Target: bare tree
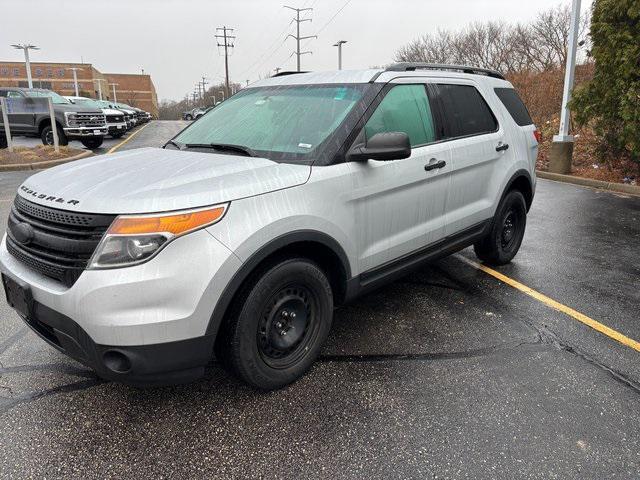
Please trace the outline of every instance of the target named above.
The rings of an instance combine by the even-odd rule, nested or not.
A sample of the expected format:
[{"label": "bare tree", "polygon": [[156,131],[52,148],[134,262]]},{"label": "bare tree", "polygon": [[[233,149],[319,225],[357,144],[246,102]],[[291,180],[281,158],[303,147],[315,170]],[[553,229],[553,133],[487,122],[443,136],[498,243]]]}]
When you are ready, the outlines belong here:
[{"label": "bare tree", "polygon": [[[544,71],[564,65],[566,61],[571,11],[567,5],[560,5],[540,13],[532,22],[525,24],[510,24],[503,22],[472,23],[462,30],[453,32],[440,30],[432,34],[426,34],[399,49],[395,56],[395,61],[465,64],[494,69],[507,73],[531,70],[536,71]],[[581,40],[588,40],[589,13],[585,13],[581,21]],[[583,50],[589,47],[584,45]]]}]

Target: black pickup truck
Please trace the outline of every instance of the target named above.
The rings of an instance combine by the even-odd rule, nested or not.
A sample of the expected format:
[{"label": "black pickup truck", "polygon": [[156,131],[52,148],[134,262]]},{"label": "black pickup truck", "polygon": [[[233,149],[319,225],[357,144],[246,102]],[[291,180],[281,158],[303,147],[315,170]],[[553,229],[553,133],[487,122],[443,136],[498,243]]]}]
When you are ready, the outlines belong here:
[{"label": "black pickup truck", "polygon": [[[93,149],[100,147],[107,132],[106,117],[102,111],[74,104],[65,98],[49,90],[12,87],[0,87],[0,97],[10,98],[51,97],[53,105],[60,145],[67,145],[70,140],[79,140],[86,148]],[[53,133],[49,113],[8,113],[8,119],[12,136],[27,136],[40,137],[44,145],[53,145]],[[6,142],[2,119],[0,115],[0,136],[4,138],[0,142],[0,148]]]}]

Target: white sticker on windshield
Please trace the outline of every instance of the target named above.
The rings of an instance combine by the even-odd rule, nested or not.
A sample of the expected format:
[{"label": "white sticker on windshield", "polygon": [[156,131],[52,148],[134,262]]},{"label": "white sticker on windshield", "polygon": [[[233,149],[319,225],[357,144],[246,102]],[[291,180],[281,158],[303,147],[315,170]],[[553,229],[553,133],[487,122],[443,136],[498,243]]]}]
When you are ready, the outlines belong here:
[{"label": "white sticker on windshield", "polygon": [[307,143],[300,143],[299,142],[298,147],[302,148],[306,148],[307,149],[312,148],[312,145]]}]

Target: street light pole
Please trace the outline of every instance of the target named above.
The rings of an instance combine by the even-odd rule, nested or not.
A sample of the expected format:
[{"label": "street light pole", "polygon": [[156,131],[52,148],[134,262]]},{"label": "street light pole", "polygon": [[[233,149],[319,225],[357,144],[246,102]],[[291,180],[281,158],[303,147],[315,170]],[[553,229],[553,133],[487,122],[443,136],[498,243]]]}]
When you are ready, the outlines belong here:
[{"label": "street light pole", "polygon": [[98,82],[98,90],[99,100],[103,100],[101,86],[102,82],[104,82],[106,83],[107,81],[103,79],[95,79],[96,82]]},{"label": "street light pole", "polygon": [[574,83],[576,58],[577,53],[580,16],[581,0],[573,0],[572,7],[565,74],[562,104],[560,123],[558,135],[554,135],[549,158],[549,171],[555,173],[561,173],[563,174],[571,172],[571,165],[574,142],[574,137],[569,134],[570,111],[568,105],[571,100],[571,95]]},{"label": "street light pole", "polygon": [[108,85],[112,86],[113,98],[113,102],[116,103],[117,103],[116,88],[119,84],[115,83],[111,83]]},{"label": "street light pole", "polygon": [[75,91],[75,97],[79,96],[79,91],[77,75],[77,71],[82,70],[84,69],[77,67],[71,67],[66,69],[69,70],[73,72],[74,85]]},{"label": "street light pole", "polygon": [[10,45],[16,49],[24,51],[25,60],[28,85],[29,88],[33,88],[33,83],[31,74],[31,70],[29,54],[29,50],[39,50],[39,47],[29,44],[14,44]]},{"label": "street light pole", "polygon": [[342,45],[348,42],[344,40],[340,40],[336,43],[332,45],[338,48],[338,70],[342,70]]}]

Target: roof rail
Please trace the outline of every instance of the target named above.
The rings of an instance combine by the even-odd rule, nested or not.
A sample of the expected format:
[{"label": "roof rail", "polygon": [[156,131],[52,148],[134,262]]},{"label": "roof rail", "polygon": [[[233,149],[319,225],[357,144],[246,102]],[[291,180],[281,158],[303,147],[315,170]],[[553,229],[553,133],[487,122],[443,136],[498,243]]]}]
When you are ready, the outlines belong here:
[{"label": "roof rail", "polygon": [[296,74],[309,73],[309,71],[282,71],[272,75],[271,79],[272,78],[284,76]]},{"label": "roof rail", "polygon": [[385,71],[405,71],[428,70],[456,71],[469,74],[483,75],[504,80],[505,78],[502,74],[494,70],[470,66],[445,64],[410,62],[403,62],[391,65],[386,68]]}]

